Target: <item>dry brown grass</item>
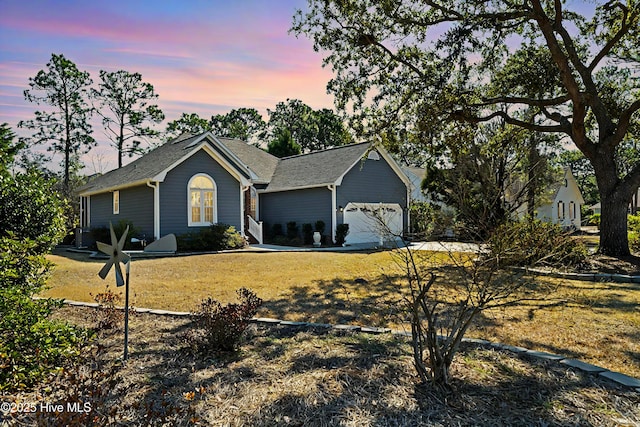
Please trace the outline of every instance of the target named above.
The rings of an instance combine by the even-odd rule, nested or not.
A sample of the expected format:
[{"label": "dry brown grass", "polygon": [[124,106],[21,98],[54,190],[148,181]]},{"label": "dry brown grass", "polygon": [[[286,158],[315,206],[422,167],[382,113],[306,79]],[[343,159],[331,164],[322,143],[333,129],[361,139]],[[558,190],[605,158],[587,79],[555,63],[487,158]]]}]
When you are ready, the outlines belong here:
[{"label": "dry brown grass", "polygon": [[[380,272],[377,266],[386,266],[392,262],[390,252],[359,253],[301,252],[275,253],[229,253],[153,259],[134,259],[132,263],[131,289],[137,306],[189,312],[205,297],[209,296],[227,302],[235,299],[235,290],[241,287],[251,288],[264,300],[276,300],[288,294],[296,287],[304,287],[327,280],[347,281],[360,277],[367,279],[378,276]],[[104,289],[106,282],[113,286],[113,270],[105,282],[96,275],[105,261],[91,259],[85,254],[57,251],[48,258],[57,265],[50,282],[51,288],[45,292],[45,296],[93,302],[91,295]]]},{"label": "dry brown grass", "polygon": [[[563,426],[567,425],[634,426],[640,422],[640,394],[596,376],[565,368],[558,363],[515,357],[512,353],[468,345],[464,346],[452,365],[453,384],[457,392],[446,397],[416,382],[408,341],[389,335],[377,336],[275,327],[251,328],[239,354],[195,356],[187,352],[179,337],[188,327],[188,320],[144,314],[131,318],[130,361],[124,366],[115,360],[122,353],[122,332],[101,333],[92,350],[86,352],[88,359],[32,393],[1,397],[5,401],[38,402],[91,402],[92,412],[86,416],[71,413],[20,415],[21,425],[91,425],[324,426],[411,426],[418,425],[441,426],[463,425],[486,426]],[[57,316],[86,326],[88,309],[62,308]]]},{"label": "dry brown grass", "polygon": [[[134,260],[131,283],[135,306],[185,311],[193,310],[200,300],[208,295],[226,302],[235,299],[235,290],[244,286],[252,289],[266,302],[257,316],[322,323],[345,323],[363,325],[404,327],[394,315],[396,307],[390,302],[398,299],[400,286],[389,281],[386,276],[395,276],[398,271],[390,252],[362,253],[312,253],[223,254],[149,260]],[[485,312],[468,335],[474,337],[560,354],[640,378],[640,289],[639,285],[567,281],[542,278],[538,280],[553,280],[560,286],[547,302]],[[51,281],[53,287],[45,295],[87,301],[91,301],[89,294],[104,290],[105,283],[96,276],[102,261],[88,262],[77,255],[57,254],[50,258],[59,265]],[[441,254],[436,260],[443,260],[447,255]]]}]

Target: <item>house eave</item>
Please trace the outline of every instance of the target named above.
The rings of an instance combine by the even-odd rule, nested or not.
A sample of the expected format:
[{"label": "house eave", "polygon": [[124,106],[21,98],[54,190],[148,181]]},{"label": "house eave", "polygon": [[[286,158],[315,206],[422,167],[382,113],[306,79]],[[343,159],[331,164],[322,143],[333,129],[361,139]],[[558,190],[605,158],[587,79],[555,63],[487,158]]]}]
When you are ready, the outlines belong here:
[{"label": "house eave", "polygon": [[326,182],[328,183],[317,184],[302,186],[286,187],[278,189],[270,190],[268,188],[263,190],[257,190],[258,194],[275,193],[289,191],[302,190],[316,188],[324,188],[329,186],[338,185],[336,182]]},{"label": "house eave", "polygon": [[99,194],[111,192],[123,189],[145,185],[151,182],[156,181],[154,178],[146,178],[144,179],[109,187],[93,190],[89,189],[85,191],[80,192],[79,196],[85,197]]},{"label": "house eave", "polygon": [[[251,179],[244,176],[242,172],[237,167],[244,164],[241,163],[236,165],[232,164],[219,154],[215,150],[210,141],[203,137],[194,142],[190,147],[190,150],[181,158],[152,178],[152,181],[163,182],[165,179],[167,174],[196,153],[203,150],[216,161],[235,178],[243,185],[249,185],[252,181]],[[218,146],[222,146],[222,144],[217,141],[211,141]],[[251,176],[251,171],[246,172]],[[226,152],[227,150],[222,150]]]}]

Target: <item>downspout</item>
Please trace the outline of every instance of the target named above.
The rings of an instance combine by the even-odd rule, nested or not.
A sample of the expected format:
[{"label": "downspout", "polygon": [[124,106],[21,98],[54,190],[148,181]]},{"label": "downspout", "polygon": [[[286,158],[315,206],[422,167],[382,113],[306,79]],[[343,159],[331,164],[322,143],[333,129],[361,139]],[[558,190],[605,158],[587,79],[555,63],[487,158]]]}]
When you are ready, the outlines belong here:
[{"label": "downspout", "polygon": [[159,241],[160,237],[160,205],[159,182],[154,182],[148,181],[147,184],[148,187],[153,188],[154,192],[154,239]]},{"label": "downspout", "polygon": [[245,201],[245,192],[251,187],[249,186],[242,186],[241,184],[240,189],[241,187],[240,196],[240,228],[241,226],[240,232],[243,237],[246,237],[245,230],[245,223],[247,220],[246,216]]},{"label": "downspout", "polygon": [[85,227],[84,220],[84,213],[83,198],[84,200],[83,196],[79,196],[79,216],[80,220],[79,224],[79,228],[82,229]]},{"label": "downspout", "polygon": [[332,238],[331,236],[332,243],[335,242],[336,237],[337,217],[337,199],[336,184],[331,184],[326,187],[332,192],[331,198],[332,202],[332,224],[331,228]]},{"label": "downspout", "polygon": [[406,200],[407,218],[407,233],[411,233],[412,232],[411,225],[410,206],[411,208],[411,190],[410,186],[407,186],[407,196]]}]

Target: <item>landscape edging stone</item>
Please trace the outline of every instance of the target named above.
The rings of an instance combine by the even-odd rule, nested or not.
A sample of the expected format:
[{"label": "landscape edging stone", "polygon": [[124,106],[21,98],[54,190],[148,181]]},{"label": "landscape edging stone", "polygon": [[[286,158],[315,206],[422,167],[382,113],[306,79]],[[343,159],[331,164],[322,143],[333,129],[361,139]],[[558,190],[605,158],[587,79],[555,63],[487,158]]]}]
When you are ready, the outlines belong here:
[{"label": "landscape edging stone", "polygon": [[[495,343],[480,339],[470,338],[463,338],[463,342],[467,342],[482,345],[487,345],[512,352],[519,355],[523,354],[542,359],[558,362],[590,374],[597,374],[618,384],[633,388],[640,393],[640,380],[618,372],[608,370],[601,367],[558,355],[500,343]],[[315,323],[285,321],[272,318],[252,318],[251,322],[269,325],[302,326],[313,328],[323,328],[362,333],[390,333],[396,336],[411,337],[411,332],[393,330],[385,328],[363,327],[355,325],[348,325],[340,324],[336,325]],[[181,317],[187,317],[191,314],[187,312],[177,312],[135,307],[134,311],[138,313],[146,313],[158,315]],[[98,308],[99,304],[64,299],[62,303],[73,306],[82,306],[90,308]],[[123,306],[116,309],[124,310]]]}]

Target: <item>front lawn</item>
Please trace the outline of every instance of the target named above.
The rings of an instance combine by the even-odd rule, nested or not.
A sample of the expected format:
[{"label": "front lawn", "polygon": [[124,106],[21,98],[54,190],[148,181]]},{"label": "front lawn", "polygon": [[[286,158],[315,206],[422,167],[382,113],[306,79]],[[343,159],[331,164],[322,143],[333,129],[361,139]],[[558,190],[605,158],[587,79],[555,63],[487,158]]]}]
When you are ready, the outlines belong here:
[{"label": "front lawn", "polygon": [[[387,280],[397,270],[390,252],[357,253],[301,252],[282,253],[235,253],[141,260],[133,260],[131,281],[132,299],[135,306],[190,312],[204,297],[211,296],[224,302],[234,300],[236,288],[245,287],[253,289],[265,302],[257,316],[323,323],[345,323],[362,325],[402,327],[389,301],[398,299],[398,287]],[[562,281],[546,307],[531,305],[485,312],[469,336],[565,355],[640,378],[640,289],[639,285]],[[50,282],[52,288],[45,292],[44,296],[94,302],[90,294],[102,293],[107,283],[113,290],[115,281],[112,276],[103,282],[97,275],[103,261],[88,261],[85,255],[57,252],[49,258],[58,265]]]}]

